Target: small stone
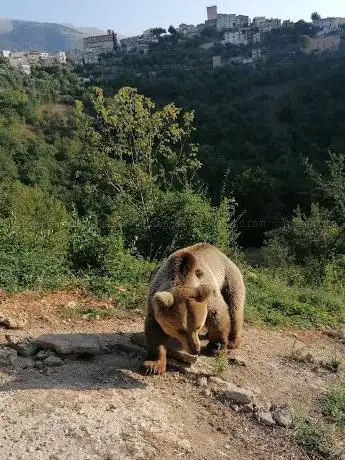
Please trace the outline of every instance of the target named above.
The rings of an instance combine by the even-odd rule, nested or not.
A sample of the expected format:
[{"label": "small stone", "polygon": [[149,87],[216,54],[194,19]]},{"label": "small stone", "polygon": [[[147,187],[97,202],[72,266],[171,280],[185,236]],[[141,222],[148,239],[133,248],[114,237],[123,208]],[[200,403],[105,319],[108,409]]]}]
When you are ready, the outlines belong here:
[{"label": "small stone", "polygon": [[291,415],[287,409],[280,408],[276,408],[272,413],[273,420],[275,421],[277,425],[282,427],[289,428],[291,427],[293,423],[293,419]]},{"label": "small stone", "polygon": [[45,367],[42,361],[37,361],[35,362],[33,367],[36,369],[41,370],[45,369]]},{"label": "small stone", "polygon": [[247,366],[247,365],[246,361],[237,359],[238,358],[229,358],[228,360],[229,364],[245,367]]},{"label": "small stone", "polygon": [[253,396],[251,392],[245,389],[243,389],[229,383],[227,383],[226,388],[226,390],[221,393],[221,397],[234,403],[237,404],[243,405],[252,403],[253,399]]},{"label": "small stone", "polygon": [[211,390],[208,388],[204,388],[202,392],[203,396],[208,397],[210,397],[212,394]]},{"label": "small stone", "polygon": [[324,334],[330,337],[335,338],[339,335],[338,334],[337,330],[328,326],[323,330]]},{"label": "small stone", "polygon": [[54,353],[52,351],[48,350],[41,350],[36,354],[35,359],[43,361],[44,360],[50,356],[54,355]]},{"label": "small stone", "polygon": [[24,325],[24,322],[22,322],[22,323],[10,317],[6,316],[0,314],[0,327],[2,327],[6,329],[22,329]]},{"label": "small stone", "polygon": [[198,381],[198,385],[202,387],[207,387],[208,385],[208,381],[206,377],[200,377]]},{"label": "small stone", "polygon": [[213,376],[212,375],[209,379],[209,383],[212,384],[222,387],[226,385],[226,382],[220,378]]},{"label": "small stone", "polygon": [[24,338],[19,336],[15,336],[5,335],[5,338],[11,348],[15,349],[19,355],[26,357],[34,356],[33,355],[37,353],[38,348],[36,344],[31,341],[31,338]]},{"label": "small stone", "polygon": [[67,308],[74,309],[78,307],[78,303],[75,301],[71,301],[67,303],[66,306]]},{"label": "small stone", "polygon": [[253,413],[254,409],[253,410],[253,405],[251,404],[245,404],[241,407],[240,411],[243,413]]},{"label": "small stone", "polygon": [[15,365],[17,358],[17,353],[15,350],[8,348],[1,348],[0,351],[0,366],[7,367],[11,367]]},{"label": "small stone", "polygon": [[234,404],[231,404],[230,406],[232,410],[233,410],[237,413],[238,413],[240,409],[238,405]]},{"label": "small stone", "polygon": [[178,444],[180,448],[188,452],[191,452],[192,449],[191,444],[187,439],[186,439],[179,441],[179,443]]},{"label": "small stone", "polygon": [[50,367],[55,367],[60,366],[64,364],[64,361],[60,358],[54,355],[51,355],[44,360],[44,364]]},{"label": "small stone", "polygon": [[258,413],[257,416],[257,420],[263,425],[271,427],[275,425],[275,422],[270,412],[264,412],[262,413]]}]

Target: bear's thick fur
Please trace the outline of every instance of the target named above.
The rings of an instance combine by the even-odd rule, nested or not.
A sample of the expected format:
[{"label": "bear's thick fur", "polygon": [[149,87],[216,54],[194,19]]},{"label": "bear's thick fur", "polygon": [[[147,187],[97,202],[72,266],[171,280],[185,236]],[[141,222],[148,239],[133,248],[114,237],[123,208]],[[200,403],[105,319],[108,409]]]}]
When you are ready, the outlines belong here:
[{"label": "bear's thick fur", "polygon": [[146,342],[148,350],[144,366],[148,374],[163,374],[166,369],[166,343],[169,336],[176,338],[187,352],[197,355],[200,351],[199,332],[205,325],[209,342],[205,350],[207,354],[214,354],[222,348],[235,348],[240,344],[242,337],[245,296],[245,287],[242,275],[238,267],[231,261],[216,247],[205,243],[199,243],[192,246],[178,250],[167,258],[157,270],[152,274],[148,294],[145,327]]}]

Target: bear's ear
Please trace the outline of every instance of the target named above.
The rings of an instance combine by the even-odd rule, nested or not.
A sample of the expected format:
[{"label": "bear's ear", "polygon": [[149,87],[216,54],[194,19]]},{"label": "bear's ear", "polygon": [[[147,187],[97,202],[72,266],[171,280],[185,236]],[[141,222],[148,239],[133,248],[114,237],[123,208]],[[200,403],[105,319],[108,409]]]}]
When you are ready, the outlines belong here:
[{"label": "bear's ear", "polygon": [[194,255],[188,252],[183,254],[179,261],[178,271],[180,276],[183,278],[190,274],[194,269],[196,264],[196,260]]},{"label": "bear's ear", "polygon": [[197,301],[198,302],[203,302],[209,297],[211,293],[211,289],[206,285],[202,285],[197,288],[196,289],[195,295],[193,296]]},{"label": "bear's ear", "polygon": [[160,291],[162,292],[157,292],[153,297],[153,301],[163,308],[171,308],[174,303],[174,297],[172,293],[167,291]]}]

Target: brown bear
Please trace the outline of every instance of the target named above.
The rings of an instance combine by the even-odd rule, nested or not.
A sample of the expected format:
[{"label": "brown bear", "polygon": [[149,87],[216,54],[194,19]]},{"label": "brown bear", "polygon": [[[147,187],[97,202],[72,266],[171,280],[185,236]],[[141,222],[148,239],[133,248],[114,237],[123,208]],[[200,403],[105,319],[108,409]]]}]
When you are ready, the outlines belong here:
[{"label": "brown bear", "polygon": [[145,321],[145,333],[147,348],[147,355],[144,365],[147,374],[163,374],[166,370],[166,343],[170,336],[177,339],[189,354],[200,354],[199,332],[205,326],[207,330],[207,337],[209,341],[204,351],[208,354],[213,355],[223,348],[235,348],[240,344],[242,337],[245,295],[245,287],[242,275],[238,267],[231,261],[217,248],[211,244],[199,243],[192,246],[178,250],[168,257],[162,264],[151,276],[147,302],[147,309]]}]

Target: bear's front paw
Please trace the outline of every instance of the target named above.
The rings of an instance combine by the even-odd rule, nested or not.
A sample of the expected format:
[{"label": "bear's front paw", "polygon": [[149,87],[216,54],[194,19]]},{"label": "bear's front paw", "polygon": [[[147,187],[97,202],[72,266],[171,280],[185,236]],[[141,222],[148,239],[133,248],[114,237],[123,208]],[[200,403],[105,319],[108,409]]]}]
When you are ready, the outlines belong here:
[{"label": "bear's front paw", "polygon": [[166,369],[166,365],[163,361],[159,360],[154,361],[146,360],[144,363],[145,374],[148,375],[162,375],[165,373]]},{"label": "bear's front paw", "polygon": [[228,349],[235,349],[239,347],[242,341],[242,337],[238,336],[240,337],[237,337],[229,339],[228,345]]}]

